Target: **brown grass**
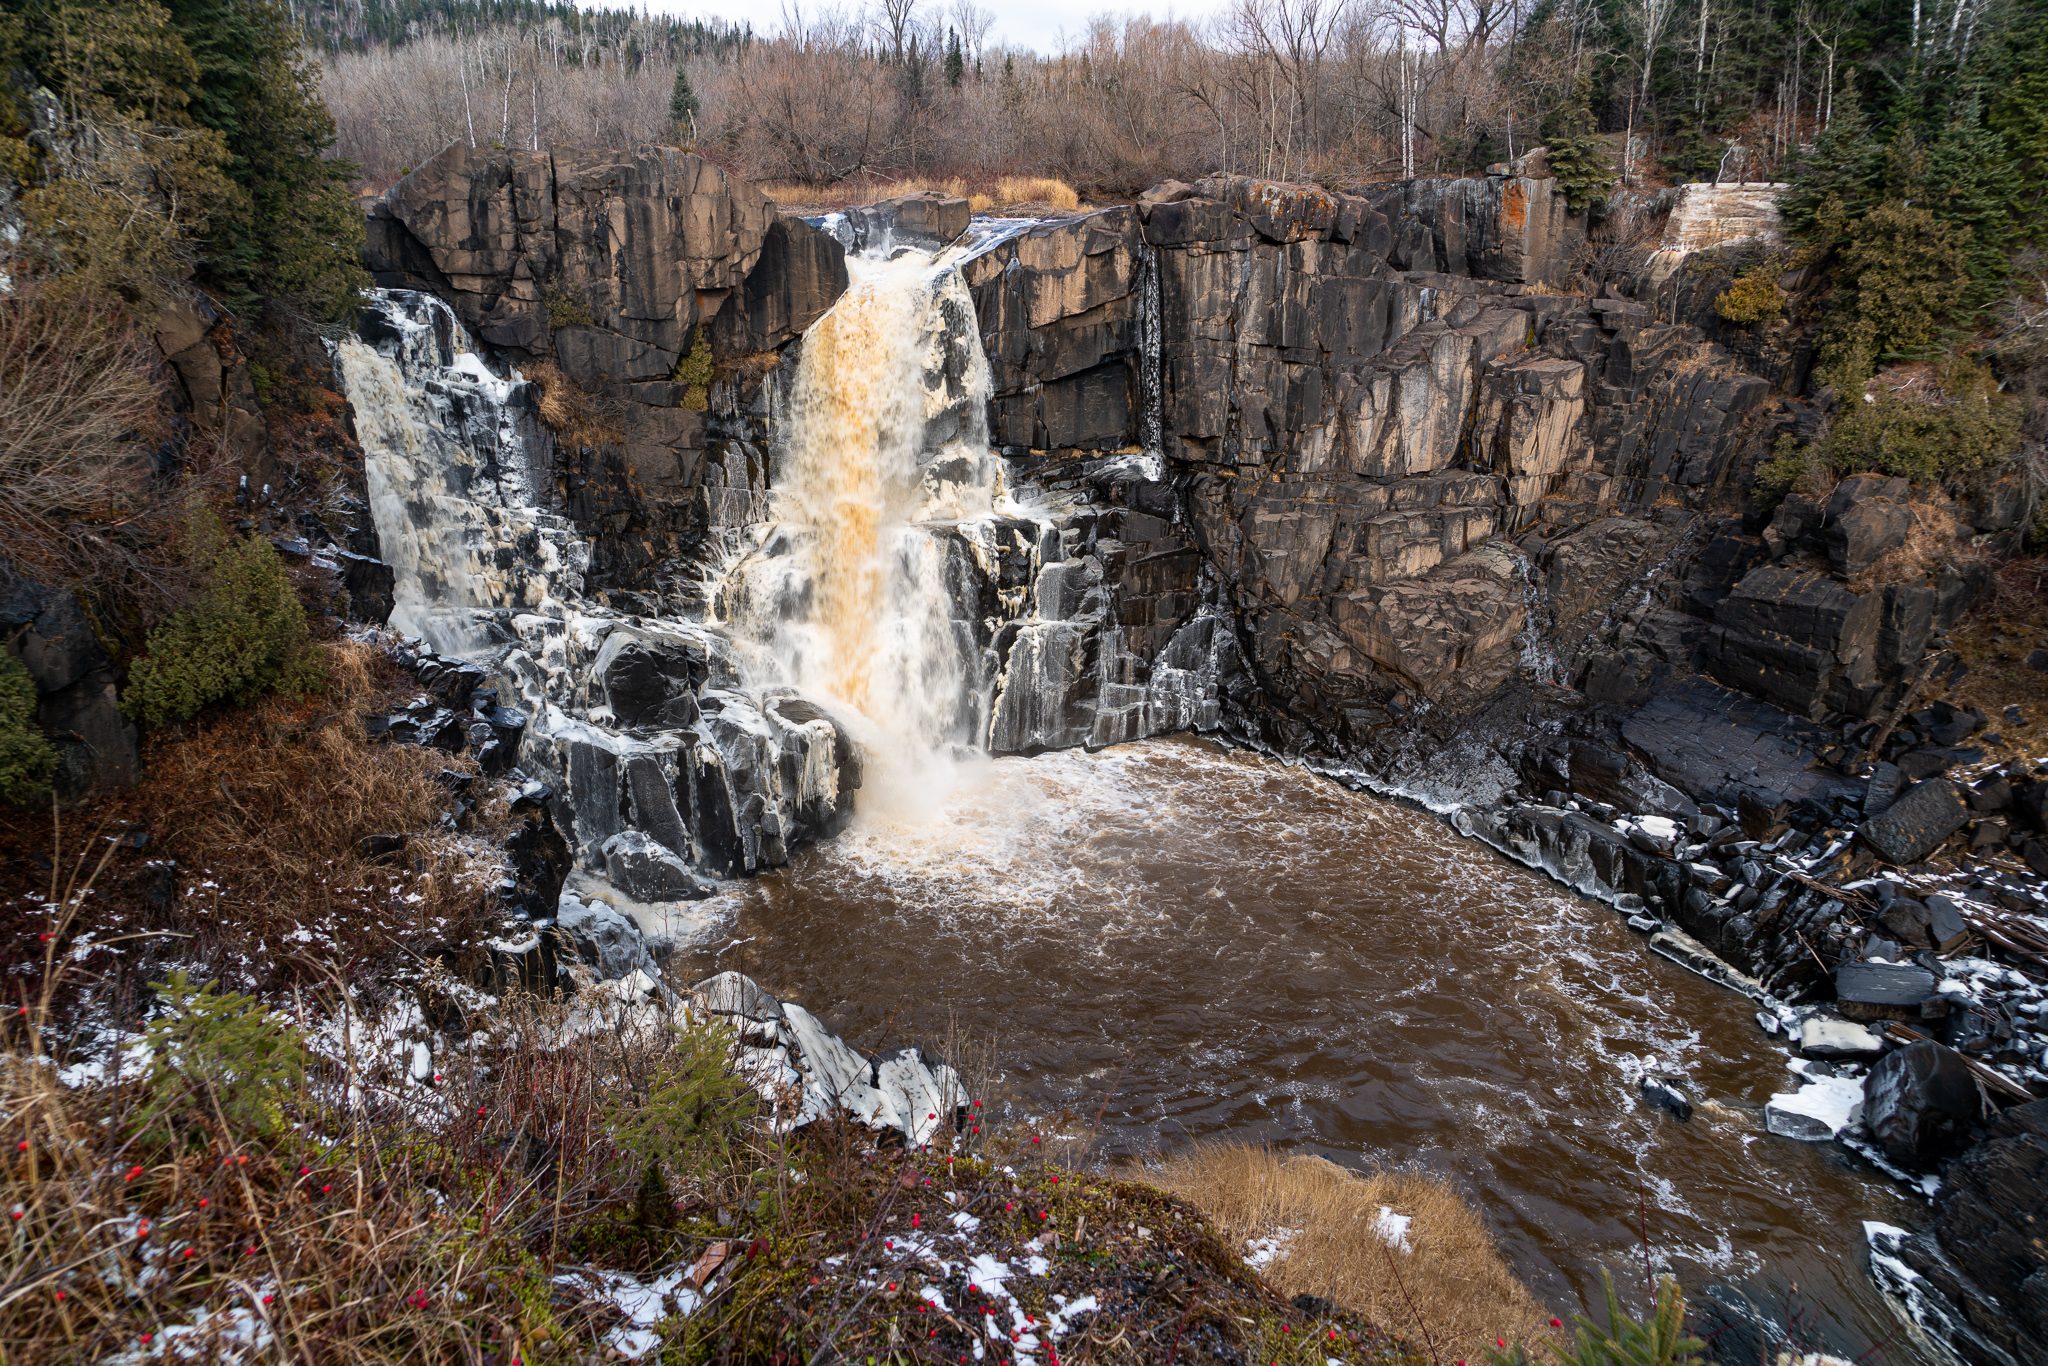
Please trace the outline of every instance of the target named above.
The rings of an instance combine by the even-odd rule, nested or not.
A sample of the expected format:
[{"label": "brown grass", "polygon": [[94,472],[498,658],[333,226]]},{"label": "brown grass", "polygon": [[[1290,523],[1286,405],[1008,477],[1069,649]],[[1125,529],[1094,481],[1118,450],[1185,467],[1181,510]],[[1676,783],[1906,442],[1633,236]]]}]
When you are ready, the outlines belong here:
[{"label": "brown grass", "polygon": [[568,378],[552,361],[535,361],[521,365],[521,374],[539,389],[538,411],[542,422],[563,444],[576,448],[616,446],[624,441],[623,426],[616,415],[607,411],[603,402]]},{"label": "brown grass", "polygon": [[[153,737],[146,747],[143,784],[64,816],[63,830],[125,836],[78,928],[100,942],[125,933],[178,938],[145,940],[124,954],[84,952],[87,967],[134,974],[160,949],[187,963],[207,963],[240,985],[269,991],[419,958],[472,940],[491,908],[487,887],[500,874],[492,812],[479,812],[461,834],[441,829],[439,818],[455,804],[443,775],[469,775],[472,763],[444,752],[367,738],[362,715],[397,705],[419,691],[416,681],[376,646],[343,640],[322,645],[328,684],[304,700],[271,699]],[[52,831],[50,814],[0,809],[0,932],[11,943],[36,943],[25,921],[39,915]],[[373,859],[362,844],[370,835],[409,835],[401,854]],[[8,949],[0,960],[25,971]]]},{"label": "brown grass", "polygon": [[[1293,1229],[1282,1254],[1263,1273],[1283,1294],[1320,1296],[1428,1346],[1439,1359],[1482,1359],[1497,1340],[1533,1342],[1550,1334],[1549,1317],[1507,1266],[1480,1217],[1447,1183],[1409,1172],[1353,1173],[1317,1156],[1286,1156],[1242,1143],[1200,1145],[1141,1175],[1193,1204],[1227,1238],[1242,1243]],[[1406,1254],[1389,1247],[1377,1229],[1383,1208],[1411,1218]]]},{"label": "brown grass", "polygon": [[1004,209],[1026,209],[1074,212],[1083,206],[1078,192],[1067,182],[1053,177],[1019,176],[972,178],[958,176],[946,178],[913,178],[891,181],[848,181],[833,185],[765,184],[760,187],[768,197],[786,210],[830,211],[922,191],[936,191],[968,198],[971,211],[978,214]]},{"label": "brown grass", "polygon": [[[1950,634],[1951,642],[1969,670],[1946,697],[1957,705],[1981,709],[1988,719],[1987,730],[2000,736],[1999,745],[1985,745],[1981,736],[1970,743],[1983,745],[1993,758],[2030,759],[2048,753],[2048,675],[2026,667],[2023,661],[2032,650],[2048,648],[2048,557],[2030,556],[2012,559],[1994,575],[1990,592]],[[2021,706],[2023,719],[2017,726],[2004,719],[2005,707]]]}]

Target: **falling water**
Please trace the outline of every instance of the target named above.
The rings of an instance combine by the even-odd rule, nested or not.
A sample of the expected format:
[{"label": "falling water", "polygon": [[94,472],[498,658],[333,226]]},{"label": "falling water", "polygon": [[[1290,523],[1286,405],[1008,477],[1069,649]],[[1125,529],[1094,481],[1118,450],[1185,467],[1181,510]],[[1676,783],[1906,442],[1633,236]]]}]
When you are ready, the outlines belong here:
[{"label": "falling water", "polygon": [[969,296],[957,270],[914,252],[886,262],[850,257],[851,288],[807,335],[787,394],[772,524],[728,575],[725,609],[734,631],[753,644],[756,679],[791,686],[839,715],[862,741],[870,761],[869,800],[914,792],[961,747],[974,747],[979,648],[947,582],[949,550],[962,523],[994,514],[1001,482],[987,440],[986,407],[991,385]]}]

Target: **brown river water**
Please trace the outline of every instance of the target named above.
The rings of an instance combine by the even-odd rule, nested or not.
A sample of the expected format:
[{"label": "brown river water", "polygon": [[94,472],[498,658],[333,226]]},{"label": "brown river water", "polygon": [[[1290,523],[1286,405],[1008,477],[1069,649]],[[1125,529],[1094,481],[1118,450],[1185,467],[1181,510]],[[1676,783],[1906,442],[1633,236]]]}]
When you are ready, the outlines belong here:
[{"label": "brown river water", "polygon": [[[1794,1084],[1783,1050],[1757,1027],[1754,1004],[1653,954],[1617,914],[1452,833],[1432,814],[1254,755],[1181,740],[979,763],[916,813],[862,816],[842,837],[704,905],[703,935],[670,961],[675,976],[737,967],[865,1047],[965,1036],[992,1043],[1003,1093],[1030,1115],[1102,1115],[1102,1157],[1141,1155],[1219,1134],[1319,1153],[1351,1167],[1414,1166],[1448,1177],[1481,1209],[1516,1268],[1549,1305],[1566,1310],[1596,1299],[1603,1265],[1631,1300],[1642,1300],[1643,1211],[1654,1262],[1677,1273],[1701,1308],[1705,1293],[1796,1327],[1802,1346],[1881,1363],[1918,1358],[1866,1274],[1861,1222],[1921,1223],[1923,1207],[1832,1144],[1808,1145],[1768,1134],[1761,1104]],[[1639,1097],[1642,1076],[1667,1069],[1688,1074],[1704,1103],[1682,1124]],[[1732,1359],[1756,1360],[1756,1340],[1733,1328],[1718,1343]]]}]

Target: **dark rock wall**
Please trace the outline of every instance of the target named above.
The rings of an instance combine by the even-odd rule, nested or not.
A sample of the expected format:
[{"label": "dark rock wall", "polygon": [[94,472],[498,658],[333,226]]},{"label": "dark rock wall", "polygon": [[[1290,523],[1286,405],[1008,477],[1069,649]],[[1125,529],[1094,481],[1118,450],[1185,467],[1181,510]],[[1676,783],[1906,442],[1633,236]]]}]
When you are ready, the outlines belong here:
[{"label": "dark rock wall", "polygon": [[766,485],[767,383],[782,350],[843,293],[847,278],[841,246],[800,220],[780,218],[762,193],[694,155],[658,146],[620,154],[476,150],[457,144],[401,180],[370,212],[367,262],[380,285],[426,290],[444,297],[478,338],[523,363],[553,364],[581,396],[569,400],[582,419],[564,424],[554,472],[566,507],[593,543],[592,581],[602,588],[648,588],[676,569],[717,529],[744,520]]},{"label": "dark rock wall", "polygon": [[1158,187],[1136,205],[1045,225],[967,265],[995,378],[992,436],[1041,474],[1153,445],[1180,521],[1151,545],[1177,578],[1163,596],[1158,574],[1143,587],[1155,604],[1221,598],[1230,608],[1268,703],[1258,723],[1276,743],[1357,746],[1426,712],[1450,720],[1478,709],[1525,665],[1532,629],[1555,641],[1602,628],[1617,586],[1670,552],[1677,538],[1666,510],[1702,506],[1720,495],[1770,390],[1683,325],[1661,322],[1633,301],[1560,296],[1550,285],[1569,271],[1579,238],[1547,178],[1501,177],[1389,187],[1359,196],[1238,179]]}]

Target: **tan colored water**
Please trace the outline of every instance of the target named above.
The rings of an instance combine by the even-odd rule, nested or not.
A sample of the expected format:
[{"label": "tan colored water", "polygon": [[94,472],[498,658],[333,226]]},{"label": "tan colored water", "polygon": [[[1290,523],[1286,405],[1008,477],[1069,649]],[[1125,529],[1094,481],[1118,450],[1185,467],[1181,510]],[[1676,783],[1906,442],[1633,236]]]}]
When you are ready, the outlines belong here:
[{"label": "tan colored water", "polygon": [[[1356,1166],[1413,1164],[1451,1177],[1482,1209],[1516,1265],[1546,1301],[1563,1308],[1595,1292],[1603,1264],[1632,1295],[1643,1285],[1639,1208],[1647,1205],[1652,1256],[1694,1288],[1730,1287],[1775,1319],[1800,1322],[1808,1345],[1855,1356],[1896,1335],[1896,1324],[1864,1276],[1860,1220],[1917,1223],[1916,1204],[1858,1172],[1843,1152],[1768,1135],[1759,1107],[1793,1080],[1746,1002],[1651,954],[1616,915],[1451,834],[1432,816],[1275,763],[1191,740],[993,762],[964,773],[934,820],[865,823],[709,908],[725,918],[706,942],[682,952],[677,975],[735,966],[810,1007],[858,1043],[941,1041],[956,1029],[994,1042],[1008,1092],[1030,1114],[1102,1115],[1105,1158],[1222,1134],[1312,1150]],[[1707,1099],[1688,1125],[1650,1108],[1637,1094],[1641,1076],[1661,1067],[1687,1072]],[[1915,1351],[1897,1340],[1867,1361],[1911,1362]]]}]

